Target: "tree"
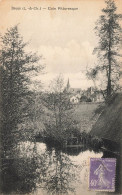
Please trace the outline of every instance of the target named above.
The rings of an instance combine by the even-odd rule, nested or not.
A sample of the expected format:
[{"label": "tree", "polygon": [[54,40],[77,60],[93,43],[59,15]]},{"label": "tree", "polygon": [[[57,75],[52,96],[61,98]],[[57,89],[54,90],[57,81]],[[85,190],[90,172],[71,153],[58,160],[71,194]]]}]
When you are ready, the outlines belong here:
[{"label": "tree", "polygon": [[[27,109],[29,114],[30,113],[24,122],[19,125],[20,133],[21,131],[21,136],[23,140],[29,140],[35,142],[36,142],[36,137],[41,136],[45,128],[44,124],[43,123],[45,115],[45,108],[43,104],[43,92],[41,91],[42,87],[43,87],[41,82],[36,80],[31,82],[30,81],[31,88],[32,90],[29,96],[25,99],[25,102],[24,107],[26,104],[26,111]],[[25,130],[26,128],[26,132]]]},{"label": "tree", "polygon": [[93,81],[95,89],[96,87],[96,82],[98,71],[98,69],[96,68],[91,68],[89,71],[87,68],[86,73],[86,75],[88,79]]},{"label": "tree", "polygon": [[72,105],[70,102],[69,95],[64,88],[64,83],[63,79],[61,75],[58,76],[58,77],[51,82],[51,92],[47,94],[45,100],[45,104],[48,110],[46,119],[45,124],[46,130],[44,135],[53,141],[59,142],[60,144],[64,143],[64,141],[70,137],[73,132],[77,133],[78,129],[76,122],[73,118],[73,110]]},{"label": "tree", "polygon": [[[36,54],[28,53],[25,50],[27,43],[24,43],[23,39],[19,33],[18,30],[18,26],[15,26],[9,29],[8,29],[4,36],[1,36],[0,62],[1,66],[2,82],[1,80],[2,87],[1,91],[2,97],[2,111],[3,109],[2,118],[2,139],[3,143],[2,143],[5,150],[10,150],[11,147],[18,141],[19,137],[18,125],[22,123],[29,118],[32,114],[32,112],[30,112],[30,106],[34,100],[32,98],[32,93],[29,89],[30,77],[33,73],[38,71],[39,66],[38,63],[40,59]],[[42,70],[42,66],[40,65],[40,66]]]},{"label": "tree", "polygon": [[119,75],[120,73],[119,68],[120,66],[119,59],[121,55],[120,56],[119,51],[121,40],[121,35],[122,29],[119,23],[119,21],[122,17],[122,15],[116,13],[117,8],[113,0],[107,0],[106,3],[106,8],[102,9],[102,14],[96,24],[95,30],[96,34],[97,35],[99,40],[98,47],[97,46],[94,50],[94,53],[97,53],[98,58],[99,62],[99,66],[98,64],[92,71],[91,69],[92,77],[94,79],[99,72],[100,71],[104,73],[105,73],[107,80],[107,88],[106,86],[107,97],[108,97],[117,89],[118,85],[117,81],[119,80]]}]

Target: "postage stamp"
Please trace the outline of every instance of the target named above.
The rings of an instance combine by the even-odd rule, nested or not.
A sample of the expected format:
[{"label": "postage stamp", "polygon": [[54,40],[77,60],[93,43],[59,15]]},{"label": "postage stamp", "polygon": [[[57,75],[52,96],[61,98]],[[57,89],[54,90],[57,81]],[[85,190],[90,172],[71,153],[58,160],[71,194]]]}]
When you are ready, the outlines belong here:
[{"label": "postage stamp", "polygon": [[114,192],[115,190],[115,180],[116,164],[116,159],[114,158],[90,158],[90,164],[89,181],[89,190],[102,191],[107,191]]}]

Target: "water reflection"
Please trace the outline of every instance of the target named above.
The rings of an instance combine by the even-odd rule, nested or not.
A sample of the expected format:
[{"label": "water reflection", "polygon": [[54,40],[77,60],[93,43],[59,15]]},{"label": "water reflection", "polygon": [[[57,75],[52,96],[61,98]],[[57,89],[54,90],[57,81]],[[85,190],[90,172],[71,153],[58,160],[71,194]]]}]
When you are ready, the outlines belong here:
[{"label": "water reflection", "polygon": [[34,159],[26,159],[23,158],[19,159],[7,159],[2,162],[3,166],[2,167],[2,192],[5,193],[9,194],[14,193],[27,193],[31,192],[35,189],[36,185],[35,180],[37,176],[36,171],[36,164],[34,163]]},{"label": "water reflection", "polygon": [[[71,161],[69,157],[64,154],[60,151],[52,150],[53,151],[48,151],[48,159],[47,168],[45,172],[45,176],[44,178],[42,174],[41,177],[43,177],[43,183],[42,182],[40,185],[41,188],[43,184],[43,188],[46,189],[48,195],[49,194],[57,194],[55,195],[62,194],[70,194],[70,192],[74,192],[75,190],[75,183],[78,182],[77,179],[77,174],[78,170],[77,165],[74,165]],[[47,162],[47,159],[46,160]]]},{"label": "water reflection", "polygon": [[39,195],[50,195],[48,194],[56,195],[60,195],[64,194],[75,195],[83,194],[87,195],[96,194],[95,192],[88,192],[88,174],[89,170],[88,157],[102,157],[104,153],[96,153],[92,151],[86,149],[86,147],[82,148],[66,149],[62,151],[58,149],[48,148],[45,144],[41,143],[35,143],[28,142],[24,143],[20,143],[17,148],[13,154],[13,159],[5,159],[2,163],[2,192],[9,194],[25,194],[29,193]]}]

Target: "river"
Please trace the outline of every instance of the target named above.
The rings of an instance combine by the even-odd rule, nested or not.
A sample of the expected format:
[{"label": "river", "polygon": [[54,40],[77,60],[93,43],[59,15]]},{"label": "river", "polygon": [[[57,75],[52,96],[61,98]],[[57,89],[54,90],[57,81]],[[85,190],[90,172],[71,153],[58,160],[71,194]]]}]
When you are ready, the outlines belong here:
[{"label": "river", "polygon": [[73,148],[69,150],[64,151],[58,150],[54,148],[49,148],[46,144],[37,142],[35,143],[27,141],[29,142],[20,142],[17,147],[14,153],[14,159],[6,160],[6,168],[4,172],[3,185],[2,189],[5,193],[10,194],[19,194],[44,195],[60,195],[64,194],[75,195],[95,195],[100,193],[88,190],[89,166],[89,158],[92,157],[101,158],[104,154],[101,152],[97,152],[91,151],[85,148],[78,149],[78,148],[73,151]]}]

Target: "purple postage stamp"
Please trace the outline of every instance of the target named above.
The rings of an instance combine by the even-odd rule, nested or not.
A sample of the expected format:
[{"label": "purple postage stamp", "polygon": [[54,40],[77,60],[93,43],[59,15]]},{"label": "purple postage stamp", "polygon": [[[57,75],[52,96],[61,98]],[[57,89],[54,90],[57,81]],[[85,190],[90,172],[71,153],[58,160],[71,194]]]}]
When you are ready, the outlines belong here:
[{"label": "purple postage stamp", "polygon": [[107,191],[114,192],[115,190],[115,179],[116,163],[116,159],[114,158],[90,158],[90,165],[89,182],[89,190],[102,191]]}]

